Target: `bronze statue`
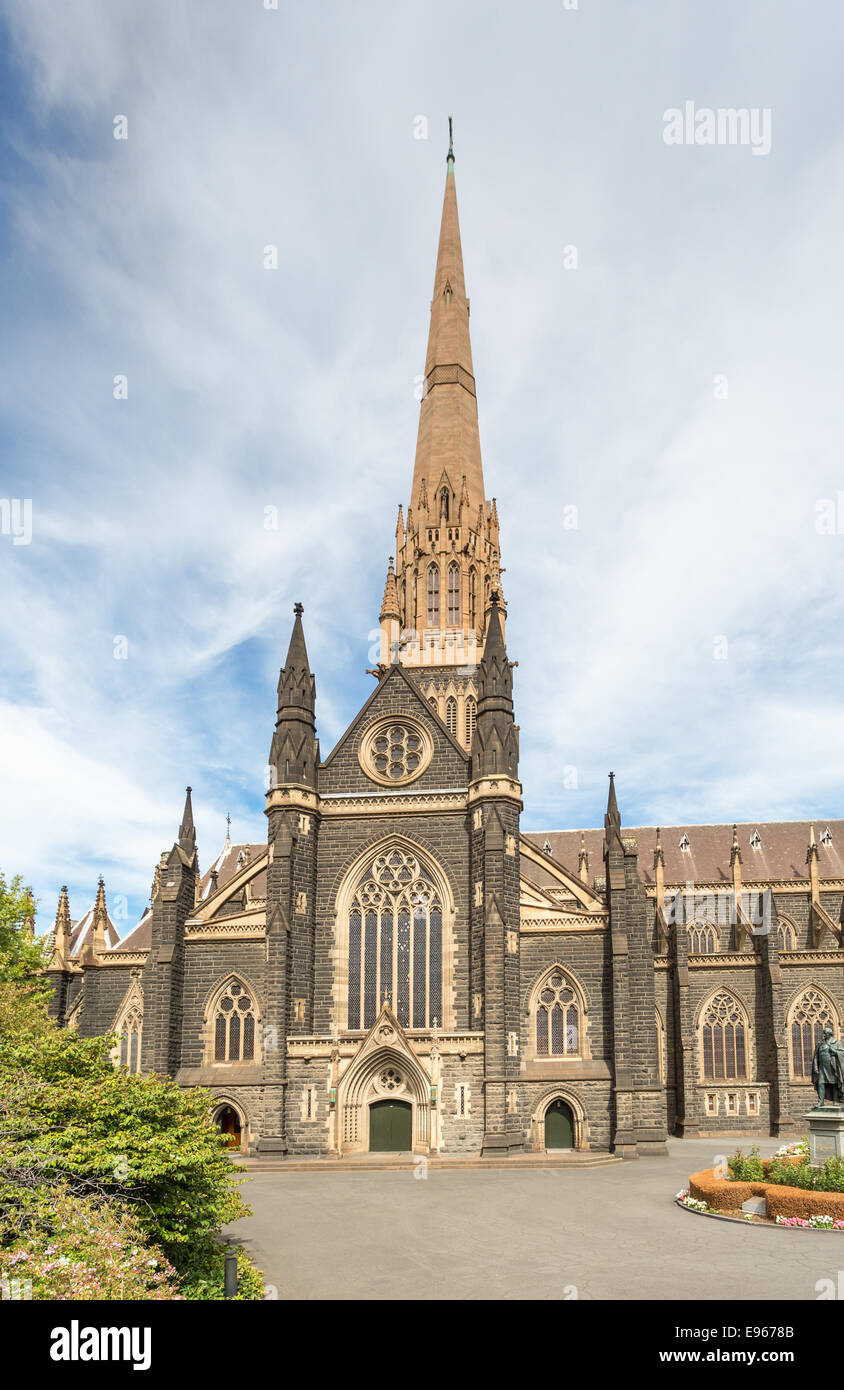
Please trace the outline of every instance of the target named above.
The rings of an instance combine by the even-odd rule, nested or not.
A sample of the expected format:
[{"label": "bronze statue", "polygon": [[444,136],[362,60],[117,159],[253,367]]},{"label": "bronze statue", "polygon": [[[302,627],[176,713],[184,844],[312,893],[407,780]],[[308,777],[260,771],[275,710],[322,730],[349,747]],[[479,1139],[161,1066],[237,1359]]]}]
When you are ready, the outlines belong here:
[{"label": "bronze statue", "polygon": [[844,1101],[844,1047],[840,1041],[835,1039],[832,1027],[828,1024],[823,1029],[823,1039],[816,1044],[812,1064],[812,1082],[818,1094],[818,1100],[815,1109],[824,1107],[827,1090],[832,1102],[839,1105]]}]

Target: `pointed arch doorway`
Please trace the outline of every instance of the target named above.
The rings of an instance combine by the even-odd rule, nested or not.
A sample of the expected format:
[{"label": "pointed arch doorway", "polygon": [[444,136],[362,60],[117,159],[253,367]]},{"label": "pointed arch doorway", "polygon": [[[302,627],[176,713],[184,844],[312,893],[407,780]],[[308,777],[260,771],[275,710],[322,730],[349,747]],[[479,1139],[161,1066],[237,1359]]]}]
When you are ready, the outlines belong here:
[{"label": "pointed arch doorway", "polygon": [[372,1102],[369,1108],[369,1152],[409,1152],[412,1148],[412,1105],[408,1102],[390,1099]]},{"label": "pointed arch doorway", "polygon": [[239,1151],[242,1146],[242,1130],[240,1117],[231,1105],[224,1105],[216,1113],[214,1117],[216,1125],[224,1137],[228,1147]]},{"label": "pointed arch doorway", "polygon": [[545,1151],[570,1150],[574,1149],[574,1119],[571,1109],[565,1101],[558,1097],[549,1106],[545,1115]]}]

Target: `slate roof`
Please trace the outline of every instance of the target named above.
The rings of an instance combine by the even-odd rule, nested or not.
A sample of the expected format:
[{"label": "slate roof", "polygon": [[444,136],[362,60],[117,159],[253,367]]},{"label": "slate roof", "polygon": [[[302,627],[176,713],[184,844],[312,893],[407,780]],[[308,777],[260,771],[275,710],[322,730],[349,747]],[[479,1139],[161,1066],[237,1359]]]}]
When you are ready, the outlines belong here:
[{"label": "slate roof", "polygon": [[[737,825],[743,883],[783,880],[808,881],[807,850],[813,824],[819,855],[820,879],[844,878],[844,820],[827,821],[749,822]],[[660,828],[666,884],[682,884],[687,881],[732,884],[730,857],[733,838],[732,824],[712,825],[683,825]],[[551,848],[550,859],[577,875],[582,832],[578,830],[522,832],[541,851],[547,840]],[[653,858],[656,841],[656,827],[622,827],[622,837],[634,837],[638,843],[640,875],[646,884],[654,883]],[[589,858],[589,882],[604,874],[603,850],[604,830],[593,828],[583,831]],[[543,881],[529,861],[522,860],[525,873],[539,883]],[[750,841],[755,832],[759,836],[759,846],[755,849]],[[689,849],[680,848],[684,836],[688,839]],[[824,844],[825,832],[830,831],[831,841]]]}]

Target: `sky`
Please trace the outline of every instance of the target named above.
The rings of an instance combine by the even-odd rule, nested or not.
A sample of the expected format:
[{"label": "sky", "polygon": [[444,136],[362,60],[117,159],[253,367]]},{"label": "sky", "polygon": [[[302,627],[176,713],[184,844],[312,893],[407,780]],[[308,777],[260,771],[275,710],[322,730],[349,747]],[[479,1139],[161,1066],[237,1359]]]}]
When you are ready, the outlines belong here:
[{"label": "sky", "polygon": [[[100,873],[121,933],[144,912],[156,861],[176,836],[187,783],[193,785],[201,867],[220,853],[230,812],[234,840],[264,839],[264,773],[294,601],[302,601],[324,756],[372,691],[371,650],[398,505],[409,493],[451,114],[487,494],[498,499],[527,830],[600,825],[611,768],[627,825],[841,817],[844,812],[844,463],[842,459],[844,108],[839,100],[844,11],[835,3],[569,1],[494,7],[459,0],[294,6],[284,0],[5,0],[0,7],[0,351],[0,840],[0,869],[33,885],[45,928],[66,882],[75,919],[91,904]],[[705,136],[708,110],[747,110],[770,143],[668,143],[668,111]]]}]

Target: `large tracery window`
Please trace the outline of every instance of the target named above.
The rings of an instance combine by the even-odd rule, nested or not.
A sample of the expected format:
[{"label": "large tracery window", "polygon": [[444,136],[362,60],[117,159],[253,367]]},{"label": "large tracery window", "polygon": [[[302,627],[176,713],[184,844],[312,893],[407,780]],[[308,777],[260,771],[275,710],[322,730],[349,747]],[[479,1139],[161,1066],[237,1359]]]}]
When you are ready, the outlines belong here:
[{"label": "large tracery window", "polygon": [[460,575],[459,566],[453,561],[448,567],[448,625],[457,627],[460,623]]},{"label": "large tracery window", "polygon": [[132,1073],[140,1072],[143,1017],[142,1011],[138,1005],[134,1005],[124,1017],[118,1027],[119,1040],[119,1064],[127,1068]]},{"label": "large tracery window", "polygon": [[440,615],[440,575],[438,566],[432,563],[427,569],[427,616],[428,626],[438,628]]},{"label": "large tracery window", "polygon": [[701,1021],[703,1068],[703,1080],[708,1081],[738,1081],[747,1079],[746,1037],[747,1029],[744,1011],[734,998],[726,992],[720,991],[714,995],[705,1008]]},{"label": "large tracery window", "polygon": [[253,1061],[255,1053],[256,1011],[252,995],[241,982],[236,980],[229,983],[218,999],[214,1013],[214,1061],[232,1063]]},{"label": "large tracery window", "polygon": [[580,1054],[580,1012],[577,997],[573,988],[562,972],[555,971],[548,977],[540,991],[536,1006],[536,1047],[538,1056],[575,1056]]},{"label": "large tracery window", "polygon": [[796,1079],[811,1079],[813,1053],[818,1042],[822,1039],[824,1027],[830,1025],[837,1032],[837,1023],[830,1003],[819,990],[810,988],[795,1002],[790,1015],[791,1022],[790,1031],[792,1076]]},{"label": "large tracery window", "polygon": [[716,954],[718,949],[718,937],[715,929],[710,924],[697,922],[688,927],[688,950],[690,954]]},{"label": "large tracery window", "polygon": [[431,1028],[435,1019],[442,1025],[442,970],[443,908],[438,892],[414,857],[396,848],[378,856],[356,889],[349,916],[348,1028],[353,1030],[371,1027],[385,998],[389,1002],[402,1026],[417,1029]]}]

